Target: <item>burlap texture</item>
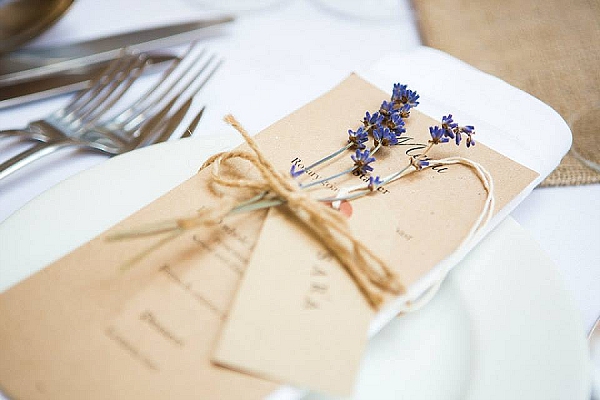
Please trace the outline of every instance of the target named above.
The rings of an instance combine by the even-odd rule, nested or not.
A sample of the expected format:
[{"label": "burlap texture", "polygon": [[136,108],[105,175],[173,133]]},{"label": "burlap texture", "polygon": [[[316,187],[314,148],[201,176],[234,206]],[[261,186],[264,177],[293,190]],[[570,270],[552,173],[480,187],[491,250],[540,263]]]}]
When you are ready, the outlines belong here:
[{"label": "burlap texture", "polygon": [[[575,151],[588,160],[600,165],[600,0],[530,0],[483,0],[476,2],[464,0],[413,0],[424,45],[442,50],[531,94],[553,107],[568,123],[573,133],[574,144],[571,151],[562,161],[558,168],[543,182],[541,186],[576,185],[600,182],[600,172],[581,163],[573,153]],[[509,121],[511,116],[499,116]]]}]

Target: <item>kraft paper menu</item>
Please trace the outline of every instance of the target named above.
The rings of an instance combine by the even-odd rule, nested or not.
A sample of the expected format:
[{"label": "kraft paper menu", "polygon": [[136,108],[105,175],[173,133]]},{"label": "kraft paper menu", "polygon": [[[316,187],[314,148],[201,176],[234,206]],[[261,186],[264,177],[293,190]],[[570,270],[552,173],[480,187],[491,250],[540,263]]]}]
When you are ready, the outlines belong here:
[{"label": "kraft paper menu", "polygon": [[[266,221],[215,352],[214,360],[225,366],[261,376],[339,395],[350,395],[358,363],[351,364],[354,349],[365,344],[368,327],[373,315],[352,280],[335,259],[331,260],[327,285],[328,299],[313,307],[306,306],[306,296],[314,284],[313,267],[324,247],[308,233],[282,208],[281,212],[272,209]],[[381,220],[394,220],[394,230],[384,229],[367,239],[367,243],[376,244],[383,239],[393,237],[393,253],[384,255],[406,285],[410,285],[453,252],[460,244],[483,208],[485,190],[477,177],[468,167],[455,165],[415,173],[383,187],[376,196],[367,196],[351,202],[352,207],[369,213],[371,227],[385,226]],[[499,209],[528,185],[538,175],[480,144],[468,149],[450,144],[435,147],[430,154],[433,159],[443,158],[456,153],[481,163],[492,175],[497,186],[496,194]],[[407,141],[377,154],[377,161],[373,164],[376,175],[387,176],[407,164],[407,155],[418,153],[429,139],[428,127],[440,123],[416,112],[407,121]],[[314,170],[319,176],[330,176],[341,169],[342,160]],[[298,152],[290,157],[292,163],[310,164],[317,157]],[[331,183],[338,186],[351,185],[360,178],[350,175]],[[320,146],[335,150],[335,137],[320,140]],[[355,232],[360,233],[364,224],[356,223]],[[287,243],[292,245],[277,253]],[[364,336],[355,338],[356,330]],[[318,178],[309,175],[305,181]]]},{"label": "kraft paper menu", "polygon": [[[122,242],[106,242],[109,233],[163,220],[194,214],[199,208],[218,206],[219,200],[207,185],[207,171],[203,171],[101,235],[0,295],[0,388],[10,397],[31,399],[54,398],[70,399],[143,398],[261,399],[284,382],[276,382],[215,365],[210,360],[220,331],[261,230],[265,215],[263,211],[235,216],[210,229],[200,229],[184,235],[143,259],[126,271],[119,269],[125,261],[159,241],[162,237],[148,237]],[[257,137],[259,145],[277,167],[287,171],[293,158],[315,159],[326,149],[337,148],[344,140],[347,129],[356,127],[365,110],[375,110],[388,95],[353,74],[333,90],[261,132]],[[392,188],[380,198],[396,198],[403,206],[403,222],[393,231],[405,244],[405,261],[396,264],[408,285],[427,271],[442,254],[423,254],[411,244],[424,239],[412,228],[422,223],[432,229],[444,228],[443,218],[423,220],[426,214],[405,211],[410,206],[424,207],[428,198],[434,195],[442,174],[434,173],[410,182],[408,189]],[[503,206],[526,187],[536,176],[534,172],[479,144],[469,155],[491,169],[496,182],[498,206]],[[478,205],[478,197],[464,195],[465,188],[482,191],[475,178],[466,177],[452,184],[449,192],[465,203],[452,205],[458,221],[467,220]],[[326,349],[319,360],[331,364],[339,351],[361,353],[361,342],[354,348]],[[434,122],[415,111],[408,126],[425,126]],[[451,240],[435,244],[440,253],[452,250]],[[406,201],[405,190],[415,195],[418,201]]]},{"label": "kraft paper menu", "polygon": [[[354,386],[354,381],[367,341],[367,328],[373,314],[368,304],[333,256],[290,215],[279,209],[272,209],[266,220],[242,285],[237,294],[235,305],[229,316],[226,328],[220,337],[215,360],[226,366],[241,367],[246,371],[301,387],[309,387],[314,390],[334,394],[350,394]],[[372,208],[354,207],[349,222],[358,239],[373,241],[373,249],[386,260],[393,260],[396,223],[391,219],[384,219],[373,225]],[[384,211],[385,203],[376,196],[370,205]]]}]

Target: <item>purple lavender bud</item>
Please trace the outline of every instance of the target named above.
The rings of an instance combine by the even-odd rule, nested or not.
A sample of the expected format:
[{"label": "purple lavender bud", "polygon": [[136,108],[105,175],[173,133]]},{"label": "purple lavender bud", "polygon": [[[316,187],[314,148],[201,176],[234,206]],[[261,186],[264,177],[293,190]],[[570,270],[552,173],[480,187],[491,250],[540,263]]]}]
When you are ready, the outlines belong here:
[{"label": "purple lavender bud", "polygon": [[355,165],[354,171],[360,173],[364,173],[374,170],[369,164],[377,160],[370,156],[370,151],[367,149],[362,152],[357,149],[355,155],[350,156],[354,162],[354,167]]}]

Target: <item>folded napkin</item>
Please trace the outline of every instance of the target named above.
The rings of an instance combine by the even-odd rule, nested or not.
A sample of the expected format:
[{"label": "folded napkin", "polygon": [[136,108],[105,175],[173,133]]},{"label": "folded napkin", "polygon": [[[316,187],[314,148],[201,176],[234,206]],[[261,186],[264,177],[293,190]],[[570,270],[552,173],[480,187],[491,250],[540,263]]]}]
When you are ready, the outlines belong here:
[{"label": "folded napkin", "polygon": [[[360,75],[382,89],[388,88],[395,82],[400,81],[419,90],[421,97],[420,111],[437,119],[451,111],[457,120],[468,120],[478,128],[477,137],[478,141],[540,174],[538,178],[497,214],[479,236],[479,240],[501,221],[541,182],[554,170],[571,145],[571,136],[569,128],[563,119],[550,107],[527,93],[508,84],[502,80],[478,70],[459,60],[440,51],[426,47],[420,47],[408,53],[387,55],[379,60],[367,71],[359,71]],[[410,287],[406,297],[390,304],[378,313],[371,324],[368,336],[372,337],[397,316],[398,305],[407,299],[415,299],[429,287],[442,270],[452,268],[475,246],[474,242],[441,262],[425,276]],[[270,396],[267,400],[297,400],[303,392],[285,385]],[[498,115],[511,115],[510,122],[503,123],[504,119],[498,119]],[[448,76],[454,77],[449,81]]]},{"label": "folded napkin", "polygon": [[[566,156],[556,170],[543,182],[543,186],[588,184],[600,182],[600,173],[581,162],[577,155],[600,165],[600,74],[597,69],[600,64],[600,2],[593,0],[576,0],[567,2],[559,0],[503,1],[485,0],[476,4],[460,0],[414,0],[423,41],[426,45],[440,49],[535,96],[551,106],[563,116],[573,132],[573,151]],[[509,115],[498,115],[503,119],[511,119]]]},{"label": "folded napkin", "polygon": [[[390,87],[397,80],[417,89],[421,96],[420,111],[436,119],[451,112],[457,120],[467,120],[478,128],[477,135],[478,141],[539,174],[537,178],[505,207],[501,209],[488,225],[481,232],[478,239],[440,263],[427,275],[409,289],[408,298],[413,299],[419,296],[436,278],[440,271],[452,268],[472,249],[477,242],[512,211],[521,201],[555,169],[571,145],[571,134],[568,126],[556,111],[531,95],[469,65],[443,52],[427,47],[420,47],[409,53],[388,55],[379,60],[367,71],[360,71],[361,75],[380,88]],[[394,304],[379,312],[371,326],[371,334],[379,330],[394,317],[397,311]]]}]

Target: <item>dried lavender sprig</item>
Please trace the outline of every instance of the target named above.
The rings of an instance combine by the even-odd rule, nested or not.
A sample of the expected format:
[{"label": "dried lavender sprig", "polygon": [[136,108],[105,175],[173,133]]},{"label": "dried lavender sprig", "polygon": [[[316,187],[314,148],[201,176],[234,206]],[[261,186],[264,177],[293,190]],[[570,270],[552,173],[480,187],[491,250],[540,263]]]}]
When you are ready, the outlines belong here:
[{"label": "dried lavender sprig", "polygon": [[[321,183],[335,179],[351,172],[365,173],[370,172],[374,169],[367,164],[364,166],[360,163],[363,161],[360,157],[364,156],[373,159],[368,163],[375,161],[373,155],[383,147],[396,145],[399,143],[398,136],[399,138],[398,130],[402,133],[405,132],[403,119],[399,118],[394,120],[392,123],[396,128],[392,129],[387,126],[376,126],[372,131],[375,146],[369,150],[365,150],[366,153],[360,154],[359,150],[356,151],[356,155],[351,157],[354,162],[354,166],[343,171],[305,185],[300,184],[301,188],[305,189]],[[367,113],[366,119],[371,116]],[[361,131],[362,127],[356,131]],[[307,168],[309,169],[313,167],[312,166]],[[368,129],[363,131],[365,133]],[[401,123],[397,121],[402,121]]]},{"label": "dried lavender sprig", "polygon": [[[434,126],[429,128],[431,138],[427,146],[420,155],[411,157],[407,165],[398,171],[382,179],[378,176],[369,178],[369,183],[355,188],[348,191],[347,195],[336,197],[331,197],[319,199],[319,201],[328,202],[345,200],[350,201],[359,198],[368,194],[375,190],[379,187],[392,182],[402,177],[409,168],[413,167],[415,172],[430,167],[436,166],[435,161],[428,159],[427,154],[433,146],[449,142],[448,137],[455,138],[447,133],[446,123],[455,124],[451,128],[454,132],[459,131],[463,132],[461,127],[454,123],[451,114],[442,117],[442,127],[438,126]],[[468,132],[467,147],[474,145],[474,141],[471,136],[475,134],[475,126],[467,125]],[[460,140],[456,140],[456,145],[460,145]]]},{"label": "dried lavender sprig", "polygon": [[[398,137],[406,131],[404,118],[409,117],[411,108],[415,107],[419,104],[418,100],[420,96],[414,91],[407,89],[407,85],[396,83],[394,87],[390,101],[383,101],[378,112],[371,114],[368,110],[363,119],[363,126],[359,127],[356,131],[348,130],[348,143],[343,147],[311,164],[307,167],[297,171],[295,165],[291,166],[290,173],[293,178],[297,178],[316,167],[338,156],[349,149],[356,149],[356,154],[351,156],[354,163],[353,166],[333,175],[305,184],[299,184],[300,188],[307,189],[314,186],[340,177],[349,173],[356,173],[363,174],[371,172],[373,169],[369,164],[375,161],[374,155],[384,146],[391,146],[399,143]],[[364,143],[368,140],[369,133],[373,135],[374,145],[371,149],[360,152],[366,147]],[[377,178],[370,178],[371,188],[385,184]],[[251,205],[252,200],[245,203]],[[267,194],[263,193],[261,199]]]},{"label": "dried lavender sprig", "polygon": [[[433,146],[449,142],[449,137],[453,138],[448,132],[450,129],[455,135],[457,130],[464,132],[460,126],[453,121],[451,113],[447,116],[443,116],[441,126],[433,126],[429,128],[431,138],[421,154],[417,156],[411,156],[406,166],[382,179],[378,176],[373,177],[369,177],[369,181],[366,185],[362,185],[348,191],[347,195],[336,197],[326,197],[318,199],[318,201],[325,202],[339,201],[343,200],[350,201],[366,195],[378,189],[378,187],[383,186],[400,178],[413,166],[414,171],[419,171],[436,165],[434,161],[429,159],[427,155]],[[379,142],[373,149],[360,152],[358,149],[355,156],[352,156],[353,161],[360,162],[358,170],[356,165],[330,177],[315,181],[305,185],[300,185],[302,189],[306,189],[317,184],[333,179],[356,170],[362,173],[370,172],[373,168],[368,165],[376,160],[372,156],[384,143],[383,137],[389,134],[382,128],[378,133],[374,133],[375,140]],[[249,201],[244,204],[236,207],[235,212],[239,212],[258,209],[282,204],[282,201],[275,199],[255,202]],[[467,142],[467,147],[474,145],[474,141],[471,136],[475,134],[474,126],[467,125],[468,136],[472,140]],[[456,145],[460,145],[460,140],[455,140]],[[393,139],[390,139],[389,145],[393,145]]]},{"label": "dried lavender sprig", "polygon": [[[412,156],[406,166],[400,170],[382,179],[378,176],[369,178],[369,183],[349,190],[346,195],[335,197],[324,197],[317,200],[321,202],[348,201],[354,200],[367,195],[374,191],[379,187],[392,182],[400,178],[413,166],[413,170],[409,172],[419,171],[431,167],[436,166],[435,161],[431,161],[427,158],[427,154],[434,145],[441,144],[449,142],[448,138],[444,136],[442,131],[441,136],[439,127],[430,127],[429,131],[431,136],[428,145],[419,156]],[[240,205],[232,210],[232,213],[236,213],[266,208],[283,204],[285,202],[280,199],[269,199],[250,204]],[[327,178],[322,180],[313,182],[302,187],[304,189],[327,180]],[[342,175],[350,172],[355,168],[352,168],[335,175]],[[369,159],[369,150],[365,150],[366,156]],[[471,133],[474,134],[474,126]],[[357,149],[357,154],[361,152]]]},{"label": "dried lavender sprig", "polygon": [[349,173],[353,172],[362,173],[366,173],[371,171],[374,169],[369,165],[377,160],[372,156],[372,152],[369,150],[365,150],[362,152],[357,149],[354,155],[351,156],[354,163],[352,167],[330,176],[319,180],[314,181],[304,185],[300,184],[300,188],[305,189],[322,183],[328,181],[335,179]]},{"label": "dried lavender sprig", "polygon": [[329,155],[300,170],[296,171],[295,169],[295,165],[292,165],[290,169],[290,173],[293,178],[296,178],[309,171],[317,166],[334,158],[350,148],[355,144],[350,142],[345,146]]},{"label": "dried lavender sprig", "polygon": [[[348,143],[343,147],[313,163],[307,167],[300,170],[296,170],[296,165],[292,165],[290,169],[290,173],[293,178],[299,177],[310,170],[338,156],[348,149],[362,150],[366,148],[364,144],[368,139],[368,134],[373,134],[375,145],[370,151],[372,155],[380,149],[380,145],[383,140],[383,146],[387,146],[389,141],[396,145],[398,141],[398,136],[405,132],[405,125],[404,118],[409,117],[411,108],[417,106],[419,97],[416,91],[408,90],[406,86],[398,83],[394,85],[390,102],[384,100],[378,111],[372,114],[367,111],[362,121],[364,126],[358,128],[356,131],[348,130]],[[335,177],[343,175],[337,173]],[[387,132],[381,131],[386,128]],[[326,180],[334,178],[330,177]],[[378,131],[379,136],[376,136]]]},{"label": "dried lavender sprig", "polygon": [[354,149],[361,150],[367,147],[363,144],[368,140],[368,135],[367,131],[360,126],[356,131],[348,130],[348,143],[343,147],[327,156],[324,157],[305,168],[298,171],[295,170],[295,164],[290,169],[290,173],[293,178],[297,178],[306,172],[309,171],[317,166],[334,158],[341,154],[345,151],[352,148]]}]

